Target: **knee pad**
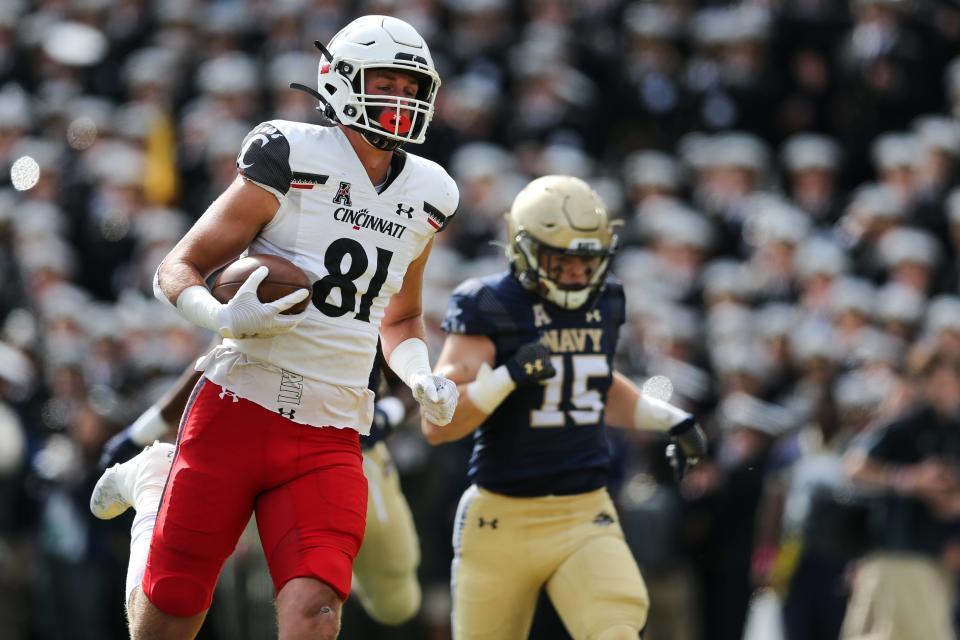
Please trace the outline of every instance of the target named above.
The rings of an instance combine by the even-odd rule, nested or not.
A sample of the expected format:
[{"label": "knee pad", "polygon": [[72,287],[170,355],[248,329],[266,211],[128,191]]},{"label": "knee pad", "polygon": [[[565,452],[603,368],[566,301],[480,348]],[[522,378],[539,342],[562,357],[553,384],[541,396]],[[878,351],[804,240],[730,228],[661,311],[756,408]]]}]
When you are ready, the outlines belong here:
[{"label": "knee pad", "polygon": [[162,578],[145,587],[143,592],[154,606],[161,611],[170,615],[180,617],[192,617],[208,609],[212,599],[212,591],[202,583],[184,576]]},{"label": "knee pad", "polygon": [[385,581],[371,588],[365,589],[361,596],[361,602],[368,615],[379,623],[388,626],[398,626],[412,619],[419,610],[421,602],[421,592],[418,580],[414,577],[398,581]]},{"label": "knee pad", "polygon": [[640,637],[638,629],[627,625],[616,625],[607,628],[598,635],[596,640],[638,640]]}]

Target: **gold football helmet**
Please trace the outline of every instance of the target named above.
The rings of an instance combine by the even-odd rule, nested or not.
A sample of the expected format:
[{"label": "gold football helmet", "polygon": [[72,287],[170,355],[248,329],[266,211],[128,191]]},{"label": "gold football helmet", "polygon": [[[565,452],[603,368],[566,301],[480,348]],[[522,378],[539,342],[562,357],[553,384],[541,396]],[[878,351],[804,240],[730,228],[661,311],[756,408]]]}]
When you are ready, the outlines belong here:
[{"label": "gold football helmet", "polygon": [[[507,254],[514,275],[524,287],[562,308],[575,309],[582,307],[603,287],[610,260],[615,251],[618,239],[613,230],[614,226],[600,197],[584,181],[574,177],[553,175],[539,178],[531,182],[517,195],[507,216],[509,227]],[[569,283],[560,275],[572,257],[577,257],[578,280]]]}]

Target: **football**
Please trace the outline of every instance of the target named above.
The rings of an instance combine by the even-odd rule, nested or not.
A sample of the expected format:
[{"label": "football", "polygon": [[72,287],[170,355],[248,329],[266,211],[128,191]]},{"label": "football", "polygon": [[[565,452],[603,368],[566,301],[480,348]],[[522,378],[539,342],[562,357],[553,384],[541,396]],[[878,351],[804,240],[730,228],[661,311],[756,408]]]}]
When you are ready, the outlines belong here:
[{"label": "football", "polygon": [[[217,277],[211,289],[212,295],[223,304],[231,299],[253,271],[262,266],[269,267],[269,273],[264,281],[258,287],[257,294],[260,302],[272,302],[299,289],[311,289],[311,283],[305,272],[288,260],[279,256],[267,254],[256,254],[241,258],[226,266]],[[294,314],[304,311],[310,303],[310,296],[283,313]]]}]

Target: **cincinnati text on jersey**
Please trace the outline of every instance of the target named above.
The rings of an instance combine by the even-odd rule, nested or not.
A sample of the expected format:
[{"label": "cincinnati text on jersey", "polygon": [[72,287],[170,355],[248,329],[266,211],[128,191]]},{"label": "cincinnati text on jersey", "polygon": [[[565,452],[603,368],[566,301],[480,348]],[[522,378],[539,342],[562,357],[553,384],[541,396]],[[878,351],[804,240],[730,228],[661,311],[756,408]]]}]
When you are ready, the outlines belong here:
[{"label": "cincinnati text on jersey", "polygon": [[339,207],[334,212],[334,219],[338,221],[353,225],[354,230],[358,230],[361,228],[367,228],[398,239],[402,237],[406,227],[396,222],[390,221],[371,215],[367,209],[355,210],[343,207]]}]

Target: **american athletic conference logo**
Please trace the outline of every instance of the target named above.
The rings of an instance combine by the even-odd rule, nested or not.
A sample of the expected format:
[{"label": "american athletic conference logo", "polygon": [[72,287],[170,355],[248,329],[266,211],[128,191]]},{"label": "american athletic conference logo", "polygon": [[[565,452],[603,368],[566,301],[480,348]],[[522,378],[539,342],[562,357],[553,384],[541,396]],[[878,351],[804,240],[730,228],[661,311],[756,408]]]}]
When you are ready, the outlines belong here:
[{"label": "american athletic conference logo", "polygon": [[341,181],[338,190],[331,202],[343,205],[345,207],[352,207],[352,201],[350,193],[351,183],[343,181]]}]

